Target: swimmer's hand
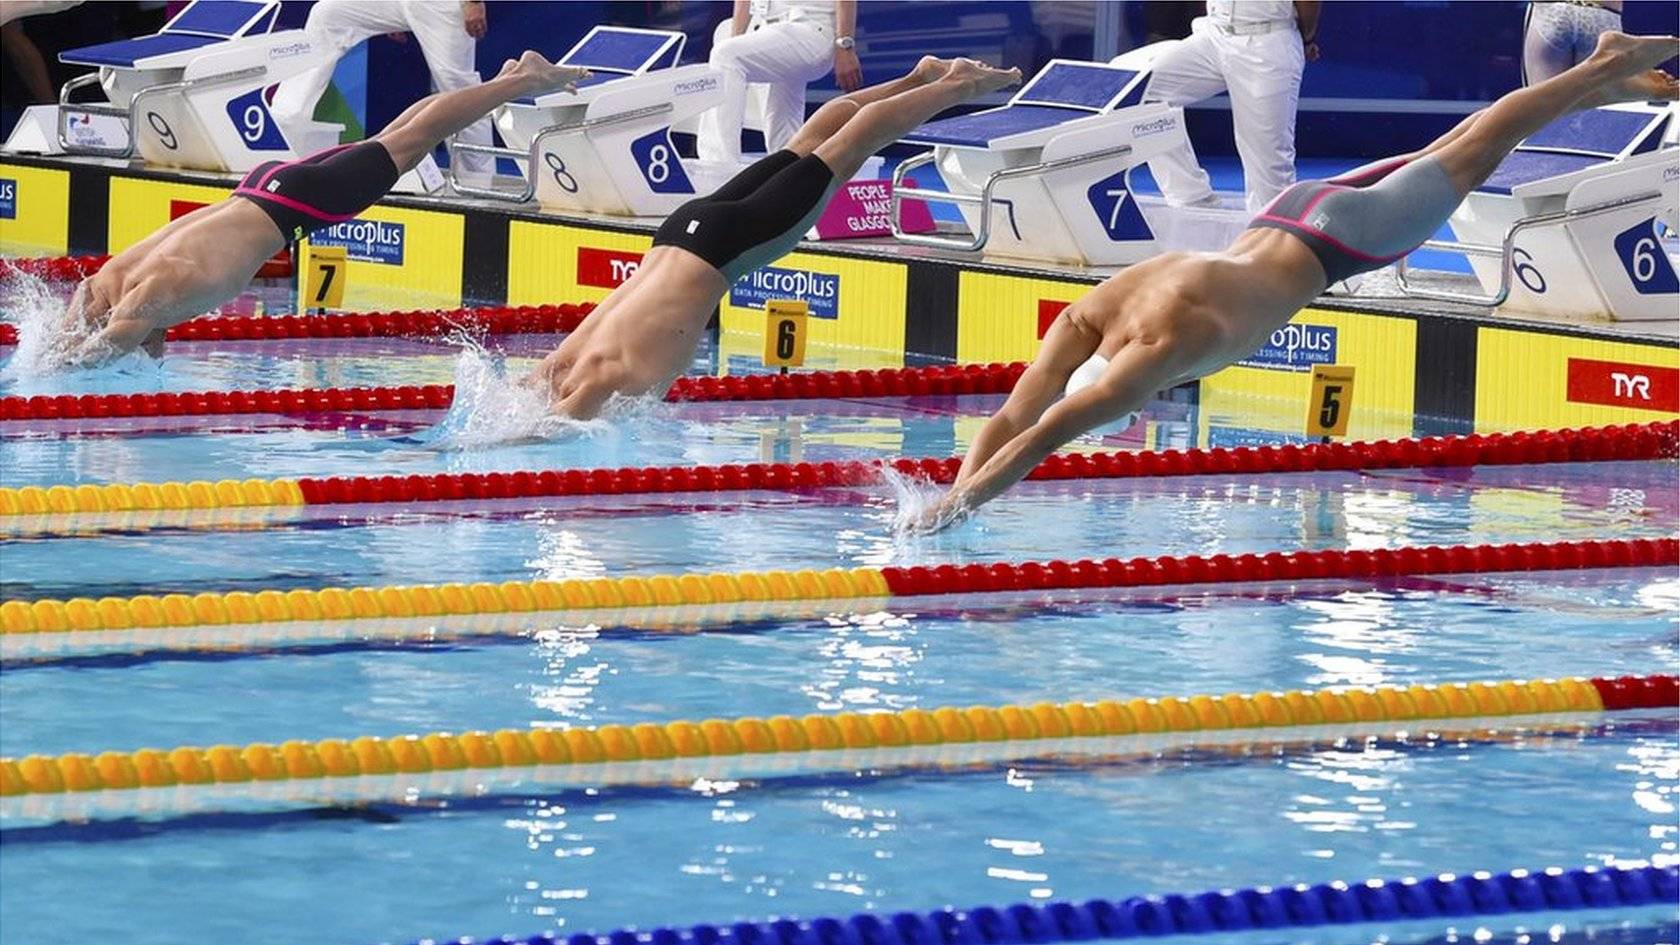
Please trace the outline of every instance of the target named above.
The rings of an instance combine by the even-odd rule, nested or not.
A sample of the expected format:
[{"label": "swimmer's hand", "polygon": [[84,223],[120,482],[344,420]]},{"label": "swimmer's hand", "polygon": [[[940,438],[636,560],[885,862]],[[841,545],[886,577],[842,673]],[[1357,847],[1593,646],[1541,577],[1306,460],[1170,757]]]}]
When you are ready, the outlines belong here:
[{"label": "swimmer's hand", "polygon": [[971,514],[964,495],[953,490],[945,495],[939,502],[908,516],[900,522],[897,529],[901,534],[914,535],[930,535],[944,530],[966,520]]}]

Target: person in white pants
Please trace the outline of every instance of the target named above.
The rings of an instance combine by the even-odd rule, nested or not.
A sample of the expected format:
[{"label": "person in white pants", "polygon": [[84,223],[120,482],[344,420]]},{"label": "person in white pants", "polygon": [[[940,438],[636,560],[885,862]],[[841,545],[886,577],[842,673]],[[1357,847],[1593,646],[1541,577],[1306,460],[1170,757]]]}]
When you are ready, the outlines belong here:
[{"label": "person in white pants", "polygon": [[[1207,15],[1194,21],[1192,35],[1154,61],[1144,100],[1181,107],[1226,91],[1230,92],[1236,143],[1245,176],[1247,210],[1255,214],[1295,181],[1295,123],[1304,62],[1317,58],[1316,35],[1320,3],[1282,0],[1208,0]],[[1170,206],[1208,206],[1218,204],[1208,174],[1197,163],[1187,144],[1150,161],[1151,170]]]},{"label": "person in white pants", "polygon": [[766,151],[772,153],[785,146],[805,120],[805,85],[834,69],[839,86],[851,92],[861,85],[861,69],[854,45],[857,0],[735,0],[732,19],[719,26],[720,40],[713,47],[709,62],[723,73],[723,103],[702,115],[698,130],[697,152],[701,160],[738,163],[742,160],[741,139],[748,83],[766,83],[770,86],[766,104]]},{"label": "person in white pants", "polygon": [[1528,6],[1524,24],[1522,68],[1524,85],[1532,85],[1550,78],[1585,60],[1594,50],[1598,38],[1603,32],[1622,30],[1621,0],[1532,0]]},{"label": "person in white pants", "polygon": [[[452,91],[480,84],[481,78],[475,66],[476,40],[485,34],[487,27],[484,1],[472,0],[321,0],[310,10],[305,29],[312,43],[331,52],[332,61],[279,83],[270,108],[281,128],[311,119],[317,102],[329,84],[338,59],[360,42],[379,34],[415,34],[438,92]],[[492,159],[482,154],[462,155],[458,176],[479,186],[489,185],[493,172]],[[489,115],[465,128],[458,136],[463,142],[488,146],[493,142]]]}]

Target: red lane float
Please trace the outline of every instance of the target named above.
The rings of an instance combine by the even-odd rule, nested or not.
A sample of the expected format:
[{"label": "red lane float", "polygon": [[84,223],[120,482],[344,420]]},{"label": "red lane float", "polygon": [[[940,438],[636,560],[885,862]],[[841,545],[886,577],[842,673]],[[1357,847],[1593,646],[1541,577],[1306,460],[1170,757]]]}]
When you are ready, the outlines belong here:
[{"label": "red lane float", "polygon": [[[65,395],[0,398],[0,420],[15,420],[246,414],[289,414],[355,410],[386,410],[448,407],[454,394],[452,385],[418,385],[395,387],[92,395]],[[1025,367],[1020,365],[995,364],[845,371],[816,371],[797,374],[680,378],[666,395],[668,401],[703,402],[958,394],[1007,393]]]},{"label": "red lane float", "polygon": [[[1150,477],[1208,474],[1259,473],[1658,459],[1674,457],[1680,450],[1680,420],[1671,422],[1550,432],[1439,437],[1411,440],[1227,449],[1053,455],[1028,477],[1036,480]],[[955,478],[960,457],[812,463],[757,463],[740,465],[563,470],[299,479],[306,504],[413,502],[626,494],[776,490],[865,485],[877,482],[884,464],[904,474],[946,484]]]},{"label": "red lane float", "polygon": [[[594,303],[568,304],[559,305],[478,307],[447,310],[259,316],[203,316],[180,323],[166,331],[166,339],[180,341],[202,341],[401,337],[436,337],[459,331],[477,335],[497,335],[568,332],[576,329],[594,307]],[[15,344],[17,339],[14,326],[0,324],[0,344]]]},{"label": "red lane float", "polygon": [[[1147,558],[900,567],[880,569],[893,595],[923,595],[1025,590],[1360,578],[1673,565],[1680,561],[1680,539],[1665,538],[1362,550],[1327,550],[1261,554],[1164,556]],[[1629,707],[1649,697],[1637,684],[1617,679],[1619,685],[1599,688],[1607,709]]]}]

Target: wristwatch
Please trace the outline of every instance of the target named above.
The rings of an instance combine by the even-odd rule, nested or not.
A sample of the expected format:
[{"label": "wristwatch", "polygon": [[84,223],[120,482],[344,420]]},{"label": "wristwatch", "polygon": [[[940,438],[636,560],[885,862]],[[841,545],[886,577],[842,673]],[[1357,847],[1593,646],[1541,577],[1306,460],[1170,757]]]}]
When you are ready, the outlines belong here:
[{"label": "wristwatch", "polygon": [[855,38],[851,36],[837,37],[834,44],[837,49],[844,50],[852,50],[855,45]]}]

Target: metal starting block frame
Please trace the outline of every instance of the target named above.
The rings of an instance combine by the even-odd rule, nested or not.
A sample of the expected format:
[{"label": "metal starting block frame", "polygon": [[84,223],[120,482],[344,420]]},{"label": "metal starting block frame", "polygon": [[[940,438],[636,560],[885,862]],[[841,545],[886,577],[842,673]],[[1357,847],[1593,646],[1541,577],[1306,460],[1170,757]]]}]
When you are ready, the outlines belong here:
[{"label": "metal starting block frame", "polygon": [[[1187,144],[1182,110],[1162,104],[1140,104],[1149,76],[1147,63],[1165,47],[1157,43],[1106,63],[1053,59],[1003,106],[929,123],[904,138],[904,143],[930,145],[932,150],[902,162],[894,172],[891,220],[895,239],[910,244],[1081,265],[1120,265],[1138,262],[1160,251],[1154,232],[1131,191],[1130,171],[1174,147]],[[901,209],[904,198],[958,204],[972,237],[904,232]],[[904,185],[909,173],[933,164],[949,188],[949,193]]]},{"label": "metal starting block frame", "polygon": [[1576,320],[1672,320],[1680,305],[1680,280],[1666,244],[1680,232],[1680,118],[1675,106],[1634,103],[1606,106],[1566,116],[1529,137],[1504,160],[1486,182],[1463,201],[1450,220],[1457,241],[1429,241],[1425,247],[1465,253],[1484,294],[1425,288],[1408,282],[1405,259],[1396,264],[1400,289],[1410,297],[1463,303]]},{"label": "metal starting block frame", "polygon": [[[694,172],[679,155],[671,138],[671,124],[716,106],[722,99],[722,82],[716,70],[706,65],[677,66],[686,39],[680,32],[596,26],[559,60],[561,64],[585,66],[593,73],[574,93],[559,92],[503,106],[496,114],[496,125],[508,147],[488,147],[450,140],[450,183],[459,194],[521,203],[534,197],[546,209],[625,216],[663,216],[709,188],[697,187]],[[464,186],[458,178],[456,154],[473,152],[514,159],[523,166],[524,188],[510,191]]]},{"label": "metal starting block frame", "polygon": [[[98,67],[97,72],[72,79],[61,88],[57,120],[58,145],[67,153],[127,159],[137,152],[146,163],[233,173],[245,172],[266,160],[288,160],[337,143],[340,125],[311,122],[311,127],[293,130],[294,142],[276,123],[263,96],[266,88],[286,77],[320,65],[324,61],[301,30],[270,32],[279,10],[279,0],[194,0],[156,34],[64,51],[58,58],[68,64]],[[118,118],[127,126],[127,140],[121,145],[80,141],[70,128],[78,115]],[[104,90],[108,103],[73,103],[72,93],[97,84]]]}]

